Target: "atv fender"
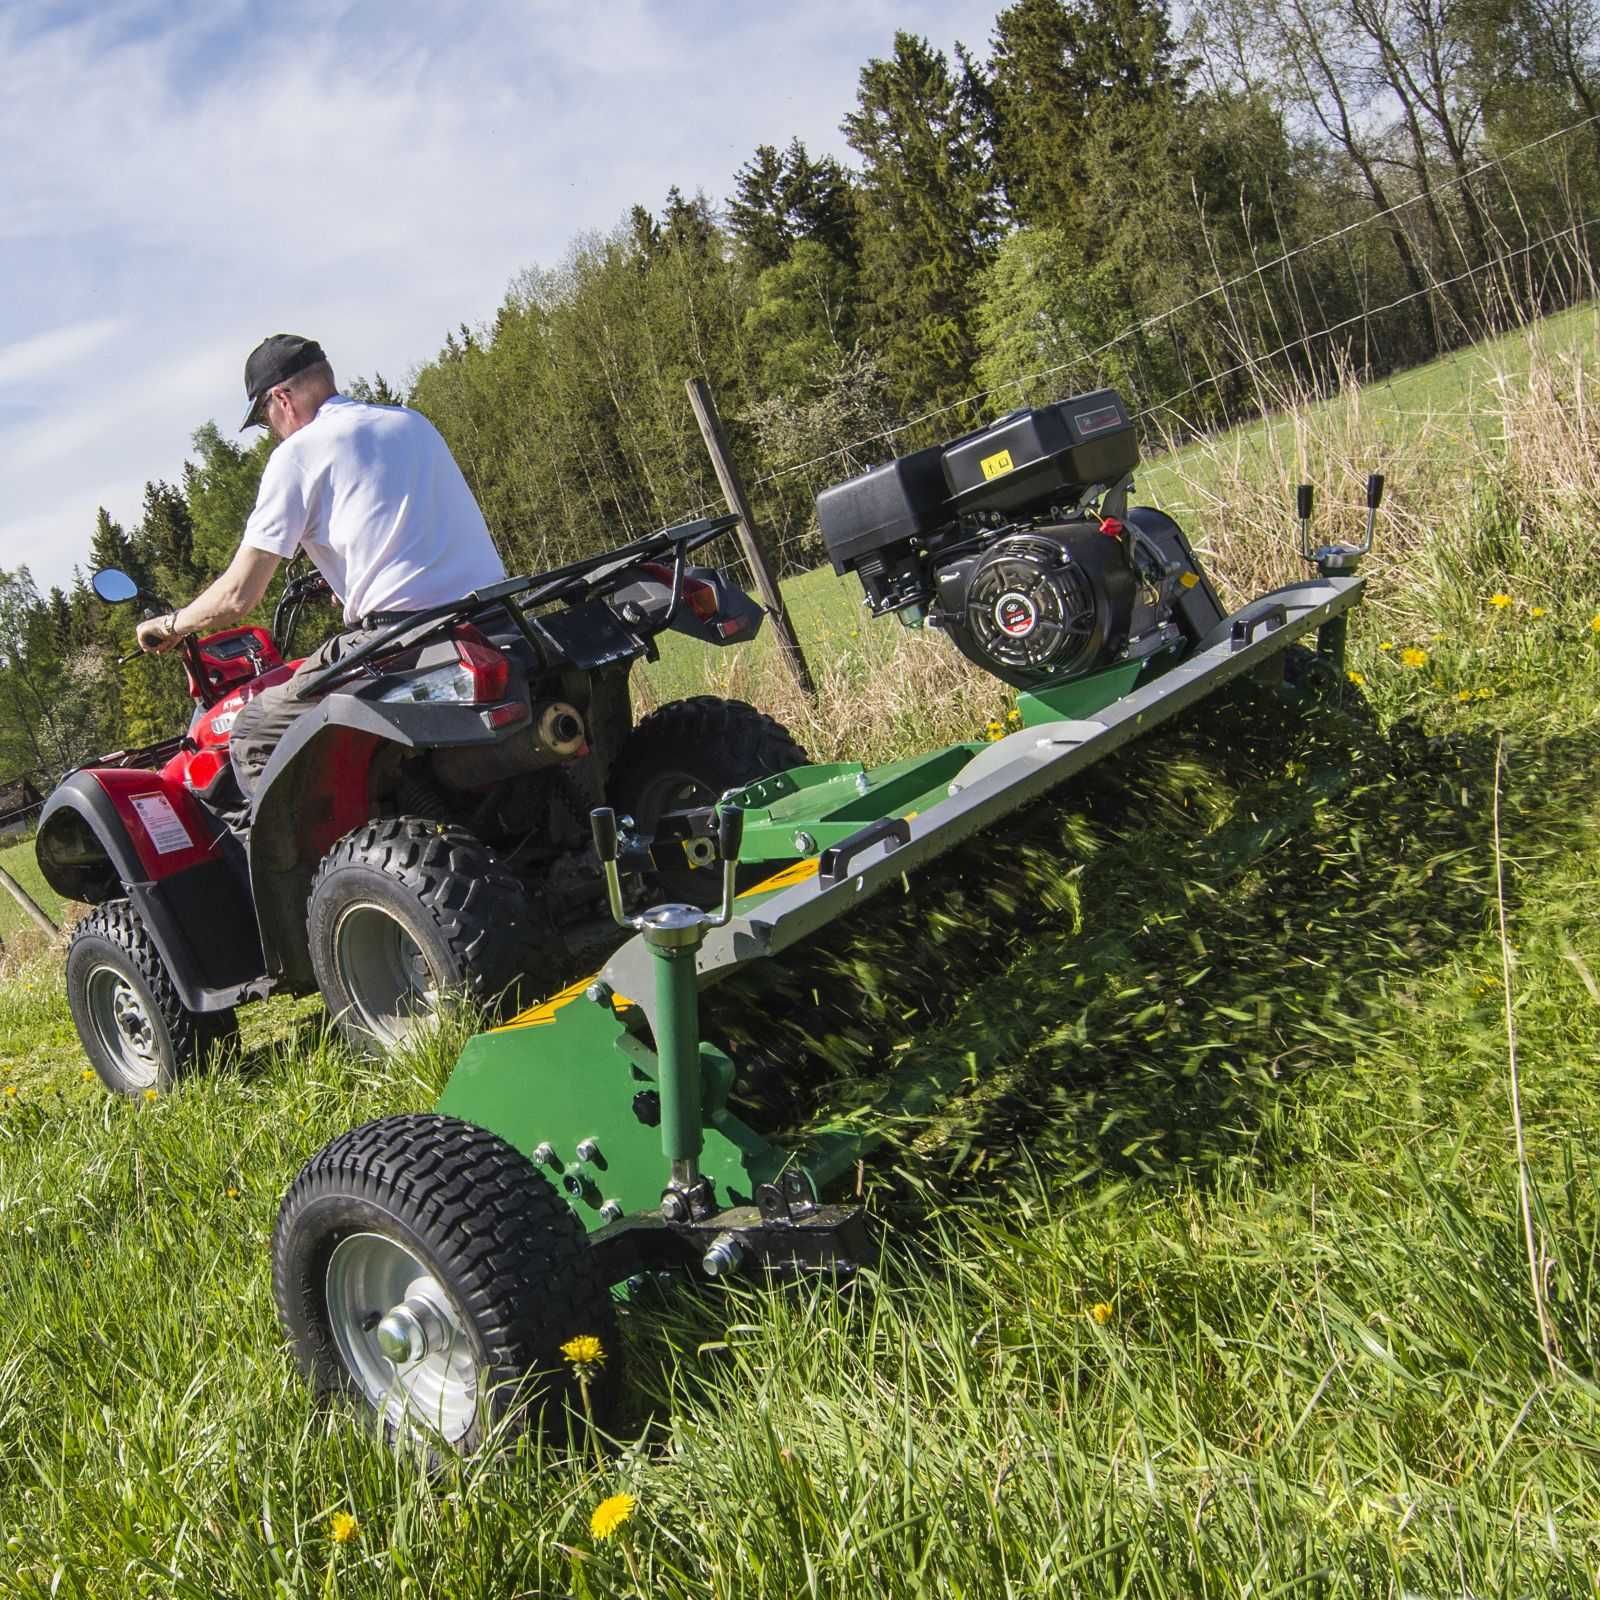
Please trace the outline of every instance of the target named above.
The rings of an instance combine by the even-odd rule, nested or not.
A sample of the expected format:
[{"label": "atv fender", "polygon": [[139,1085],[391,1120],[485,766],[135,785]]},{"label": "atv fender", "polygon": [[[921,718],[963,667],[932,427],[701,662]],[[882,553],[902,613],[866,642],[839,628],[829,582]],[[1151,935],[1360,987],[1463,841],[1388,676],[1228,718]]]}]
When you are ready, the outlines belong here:
[{"label": "atv fender", "polygon": [[483,720],[486,711],[449,703],[377,702],[343,687],[308,705],[275,748],[256,786],[249,842],[249,869],[266,970],[298,991],[316,987],[307,943],[306,907],[316,869],[333,844],[377,813],[372,784],[374,758],[385,748],[444,750],[489,746],[528,734],[525,721],[497,730]]},{"label": "atv fender", "polygon": [[262,951],[243,875],[242,851],[227,830],[204,810],[182,784],[146,769],[90,768],[73,773],[51,795],[43,808],[35,849],[41,872],[49,886],[66,899],[96,903],[126,895],[154,942],[183,1005],[192,1012],[217,1012],[266,991]]}]

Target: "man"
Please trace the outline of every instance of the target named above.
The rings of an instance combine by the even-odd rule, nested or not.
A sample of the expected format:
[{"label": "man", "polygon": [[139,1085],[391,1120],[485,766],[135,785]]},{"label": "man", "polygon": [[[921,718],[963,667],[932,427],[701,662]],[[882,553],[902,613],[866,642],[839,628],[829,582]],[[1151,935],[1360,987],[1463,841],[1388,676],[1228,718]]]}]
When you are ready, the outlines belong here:
[{"label": "man", "polygon": [[426,418],[406,408],[361,404],[339,394],[323,349],[315,341],[279,333],[262,341],[245,362],[248,411],[240,431],[263,425],[281,442],[269,458],[238,551],[222,576],[180,610],[140,624],[137,641],[146,652],[162,653],[189,635],[237,623],[262,600],[281,561],[303,548],[341,601],[346,628],[306,659],[293,679],[262,691],[239,709],[229,745],[240,787],[248,799],[279,740],[307,705],[295,688],[303,676],[326,667],[402,615],[453,601],[506,575],[477,504],[442,438]]}]

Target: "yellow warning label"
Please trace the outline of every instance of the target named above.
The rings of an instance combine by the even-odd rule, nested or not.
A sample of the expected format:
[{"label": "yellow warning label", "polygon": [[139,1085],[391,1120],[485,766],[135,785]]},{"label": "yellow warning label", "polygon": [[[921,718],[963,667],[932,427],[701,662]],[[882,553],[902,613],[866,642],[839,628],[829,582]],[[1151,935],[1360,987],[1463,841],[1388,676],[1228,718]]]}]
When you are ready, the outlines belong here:
[{"label": "yellow warning label", "polygon": [[981,459],[980,466],[986,480],[995,478],[1013,470],[1014,465],[1008,449]]},{"label": "yellow warning label", "polygon": [[[547,1025],[553,1022],[558,1011],[584,995],[591,984],[600,976],[597,972],[577,981],[535,1006],[524,1010],[489,1032],[500,1032],[526,1027]],[[613,1009],[620,1010],[630,1006],[634,1003],[619,993],[613,993],[612,1000]]]},{"label": "yellow warning label", "polygon": [[1199,581],[1197,574],[1190,572],[1184,572],[1180,577],[1179,581],[1182,588],[1186,589],[1190,589],[1197,585]]}]

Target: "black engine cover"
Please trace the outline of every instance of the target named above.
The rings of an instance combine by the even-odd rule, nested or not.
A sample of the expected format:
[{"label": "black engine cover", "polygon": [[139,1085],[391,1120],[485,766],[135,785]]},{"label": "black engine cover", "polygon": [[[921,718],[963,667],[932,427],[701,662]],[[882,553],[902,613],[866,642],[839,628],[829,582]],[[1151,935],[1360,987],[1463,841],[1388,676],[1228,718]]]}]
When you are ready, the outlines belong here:
[{"label": "black engine cover", "polygon": [[1081,675],[1095,669],[1126,644],[1137,586],[1123,538],[1102,533],[1097,522],[1084,521],[1035,527],[1002,537],[981,553],[953,563],[936,572],[937,609],[932,617],[971,661],[1014,687],[1029,688],[1051,679]]}]

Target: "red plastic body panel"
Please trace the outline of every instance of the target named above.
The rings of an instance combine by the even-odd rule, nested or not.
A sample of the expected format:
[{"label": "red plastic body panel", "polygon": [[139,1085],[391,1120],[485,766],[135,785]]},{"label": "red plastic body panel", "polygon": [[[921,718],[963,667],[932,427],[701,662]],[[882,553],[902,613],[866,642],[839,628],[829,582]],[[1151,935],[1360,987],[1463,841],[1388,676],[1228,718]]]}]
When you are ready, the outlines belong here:
[{"label": "red plastic body panel", "polygon": [[[227,647],[237,641],[253,643],[260,661],[260,674],[264,675],[282,666],[282,658],[270,634],[257,627],[238,627],[217,632],[200,639],[199,646],[202,658],[216,685],[225,689],[258,677],[257,665],[250,654],[242,650],[235,654],[229,653]],[[186,685],[191,698],[199,699],[199,689],[186,666]]]},{"label": "red plastic body panel", "polygon": [[267,688],[288,681],[301,663],[297,662],[280,665],[244,681],[230,694],[211,708],[198,708],[189,729],[189,736],[198,748],[192,751],[181,751],[161,769],[162,778],[183,783],[191,789],[202,792],[208,789],[228,760],[232,726],[238,711],[245,703]]},{"label": "red plastic body panel", "polygon": [[211,859],[217,850],[213,823],[183,783],[149,770],[99,768],[86,773],[106,792],[150,882],[168,878]]}]

